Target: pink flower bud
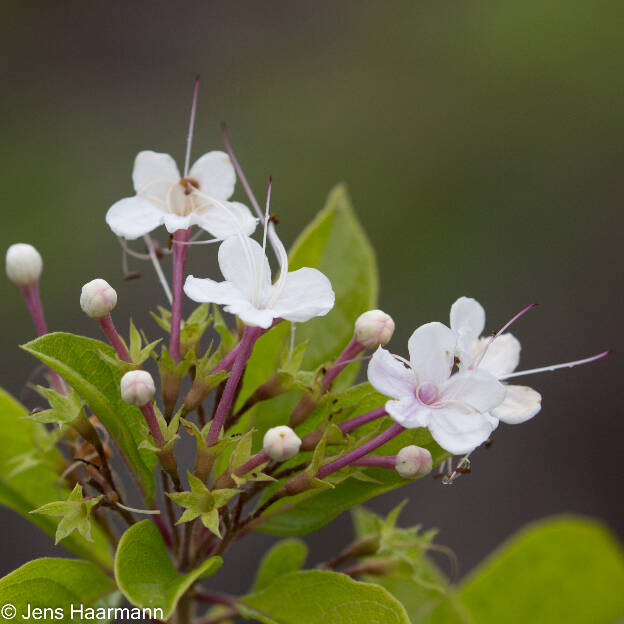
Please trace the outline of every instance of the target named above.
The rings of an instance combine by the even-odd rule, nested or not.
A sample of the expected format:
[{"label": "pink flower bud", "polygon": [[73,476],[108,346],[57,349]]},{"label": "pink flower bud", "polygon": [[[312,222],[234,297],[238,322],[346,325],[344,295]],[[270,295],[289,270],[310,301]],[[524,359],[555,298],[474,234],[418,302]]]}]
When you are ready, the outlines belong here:
[{"label": "pink flower bud", "polygon": [[272,460],[281,462],[292,458],[298,453],[302,442],[295,432],[289,426],[278,426],[268,430],[265,435],[263,441],[263,449]]},{"label": "pink flower bud", "polygon": [[126,402],[141,407],[145,405],[151,401],[155,394],[155,385],[152,377],[148,372],[140,370],[136,370],[125,373],[121,380],[120,386],[122,399]]},{"label": "pink flower bud", "polygon": [[80,299],[80,304],[83,311],[91,318],[101,318],[106,316],[117,305],[117,292],[104,280],[99,278],[86,283],[82,288]]},{"label": "pink flower bud", "polygon": [[9,279],[16,284],[20,286],[29,286],[34,284],[38,281],[42,271],[43,262],[40,254],[32,245],[24,243],[18,243],[10,246],[7,251],[6,256],[6,272]]},{"label": "pink flower bud", "polygon": [[384,346],[392,337],[395,327],[393,319],[387,314],[380,310],[370,310],[359,316],[355,323],[354,336],[358,343],[367,348],[376,348],[380,346]]},{"label": "pink flower bud", "polygon": [[431,472],[433,466],[433,462],[431,454],[428,450],[414,445],[410,445],[401,449],[397,454],[395,467],[399,475],[404,478],[413,478],[419,476],[423,476]]}]

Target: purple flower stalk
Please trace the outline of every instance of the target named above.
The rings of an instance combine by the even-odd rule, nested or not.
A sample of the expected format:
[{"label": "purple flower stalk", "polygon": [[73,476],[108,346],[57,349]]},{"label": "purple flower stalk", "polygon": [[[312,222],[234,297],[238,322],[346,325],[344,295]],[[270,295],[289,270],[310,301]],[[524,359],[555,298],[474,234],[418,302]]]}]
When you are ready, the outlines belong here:
[{"label": "purple flower stalk", "polygon": [[123,341],[117,331],[110,314],[110,312],[104,316],[96,319],[102,330],[115,350],[120,359],[131,364],[132,360],[131,357]]},{"label": "purple flower stalk", "polygon": [[188,251],[188,246],[184,244],[175,244],[188,242],[191,228],[183,230],[177,230],[173,235],[173,273],[172,288],[173,294],[171,324],[170,349],[170,354],[174,361],[178,362],[180,355],[180,334],[182,315],[183,292],[184,278],[184,268]]}]

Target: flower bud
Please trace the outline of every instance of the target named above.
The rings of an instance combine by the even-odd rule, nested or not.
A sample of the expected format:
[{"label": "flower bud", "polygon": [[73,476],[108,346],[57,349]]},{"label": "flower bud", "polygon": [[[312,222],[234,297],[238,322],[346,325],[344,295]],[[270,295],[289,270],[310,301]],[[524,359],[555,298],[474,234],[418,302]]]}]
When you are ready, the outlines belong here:
[{"label": "flower bud", "polygon": [[101,318],[106,316],[117,305],[117,292],[104,280],[99,278],[86,283],[82,288],[80,299],[80,304],[83,311],[91,318]]},{"label": "flower bud", "polygon": [[354,336],[358,343],[367,348],[376,348],[379,346],[384,346],[391,338],[394,332],[395,326],[393,319],[387,314],[380,310],[370,310],[359,316],[355,323]]},{"label": "flower bud", "polygon": [[151,401],[155,394],[155,385],[152,377],[148,372],[140,370],[128,371],[123,375],[120,385],[122,398],[125,402],[142,407]]},{"label": "flower bud", "polygon": [[263,441],[263,449],[272,460],[281,462],[292,458],[298,453],[301,445],[301,440],[291,428],[287,426],[278,426],[268,430],[265,435]]},{"label": "flower bud", "polygon": [[423,476],[431,472],[433,466],[433,462],[431,454],[428,450],[414,445],[410,445],[403,448],[397,453],[395,467],[399,475],[404,478],[413,478],[419,476]]},{"label": "flower bud", "polygon": [[16,284],[20,286],[29,286],[34,284],[38,281],[42,271],[43,262],[40,254],[32,245],[24,243],[18,243],[10,246],[7,251],[6,256],[6,272],[9,279]]}]

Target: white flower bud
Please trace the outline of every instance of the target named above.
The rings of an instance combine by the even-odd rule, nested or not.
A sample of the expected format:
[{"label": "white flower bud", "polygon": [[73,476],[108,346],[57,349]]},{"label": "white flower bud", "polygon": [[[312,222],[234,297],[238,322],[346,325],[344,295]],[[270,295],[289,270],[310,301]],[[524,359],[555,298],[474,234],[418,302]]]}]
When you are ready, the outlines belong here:
[{"label": "white flower bud", "polygon": [[40,254],[32,245],[24,243],[18,243],[10,246],[7,251],[6,256],[6,272],[9,279],[16,284],[20,286],[27,286],[35,284],[38,281],[42,271],[43,262]]},{"label": "white flower bud", "polygon": [[117,292],[104,280],[99,278],[86,283],[82,288],[80,299],[80,304],[82,309],[89,317],[96,318],[101,318],[106,316],[117,305]]},{"label": "white flower bud", "polygon": [[391,338],[394,332],[395,326],[393,319],[387,314],[380,310],[370,310],[359,316],[355,323],[354,336],[358,343],[367,348],[376,348],[379,346],[384,346]]},{"label": "white flower bud", "polygon": [[302,442],[295,432],[289,426],[278,426],[268,430],[265,434],[263,441],[263,449],[272,460],[281,462],[292,458],[298,453]]},{"label": "white flower bud", "polygon": [[120,386],[122,399],[126,402],[140,407],[150,402],[153,398],[155,394],[155,385],[152,377],[148,372],[139,370],[131,371],[124,374],[121,380]]},{"label": "white flower bud", "polygon": [[414,445],[403,447],[397,454],[395,467],[399,475],[404,478],[413,478],[417,476],[423,476],[431,472],[433,466],[433,462],[431,454],[428,450]]}]

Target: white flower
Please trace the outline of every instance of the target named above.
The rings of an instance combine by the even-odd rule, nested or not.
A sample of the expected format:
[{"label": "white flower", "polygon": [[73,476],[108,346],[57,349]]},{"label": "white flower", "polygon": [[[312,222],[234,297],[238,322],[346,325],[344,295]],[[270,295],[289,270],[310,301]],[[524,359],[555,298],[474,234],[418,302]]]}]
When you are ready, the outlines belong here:
[{"label": "white flower", "polygon": [[[503,379],[512,373],[519,364],[521,344],[511,333],[502,333],[494,338],[480,337],[485,327],[485,310],[476,300],[466,297],[461,297],[452,305],[450,315],[450,324],[457,337],[457,347],[456,354],[460,361],[460,370],[475,368],[487,371],[499,379]],[[505,400],[490,411],[491,415],[498,420],[508,424],[518,424],[526,421],[535,416],[541,409],[541,394],[527,386],[506,385],[507,393]]]},{"label": "white flower", "polygon": [[302,441],[290,427],[286,426],[278,426],[268,430],[263,439],[263,449],[272,460],[281,462],[290,459],[298,454]]},{"label": "white flower", "polygon": [[385,406],[388,413],[395,421],[407,428],[428,427],[433,437],[441,447],[454,454],[462,454],[470,451],[489,438],[496,421],[487,414],[502,402],[506,393],[505,388],[492,374],[481,368],[459,372],[451,375],[456,347],[456,340],[454,332],[442,323],[434,322],[419,327],[412,335],[408,343],[410,361],[407,367],[388,351],[379,347],[369,363],[368,378],[373,387],[381,393],[392,398]]},{"label": "white flower", "polygon": [[379,346],[384,346],[391,338],[394,332],[395,324],[392,318],[387,314],[380,310],[370,310],[360,315],[355,323],[354,336],[358,343],[367,348],[376,348]]},{"label": "white flower", "polygon": [[126,402],[141,407],[147,404],[152,400],[155,394],[155,385],[152,377],[148,372],[141,370],[135,370],[125,373],[121,379],[120,386],[122,399]]},{"label": "white flower", "polygon": [[413,478],[417,476],[423,476],[431,472],[433,465],[433,460],[430,452],[426,449],[414,445],[410,445],[403,448],[397,453],[396,458],[395,468],[399,475],[404,478]]},{"label": "white flower", "polygon": [[206,153],[195,162],[186,177],[182,177],[173,158],[167,154],[150,151],[142,151],[136,156],[132,178],[136,196],[120,200],[110,207],[106,216],[106,222],[116,235],[129,239],[136,239],[148,233],[163,223],[170,233],[196,225],[209,232],[218,239],[224,239],[240,231],[246,234],[253,233],[257,221],[246,206],[237,202],[226,202],[234,191],[235,173],[229,158],[224,152],[214,151]]},{"label": "white flower", "polygon": [[17,243],[10,246],[7,251],[5,263],[7,276],[11,281],[20,286],[30,286],[38,282],[42,271],[43,262],[41,256],[35,247],[26,243]]},{"label": "white flower", "polygon": [[101,278],[97,278],[83,285],[80,298],[80,306],[87,316],[94,318],[100,318],[104,317],[112,311],[117,303],[117,294],[110,284]]},{"label": "white flower", "polygon": [[183,289],[188,297],[197,302],[211,302],[225,306],[225,310],[236,315],[247,325],[268,328],[279,318],[294,322],[304,322],[314,317],[326,315],[333,308],[335,296],[329,280],[324,274],[314,268],[304,268],[288,273],[288,259],[285,249],[270,225],[269,236],[278,256],[280,267],[280,276],[272,285],[270,267],[264,248],[254,240],[242,235],[226,239],[219,247],[218,262],[225,281],[220,282],[188,276]]}]

